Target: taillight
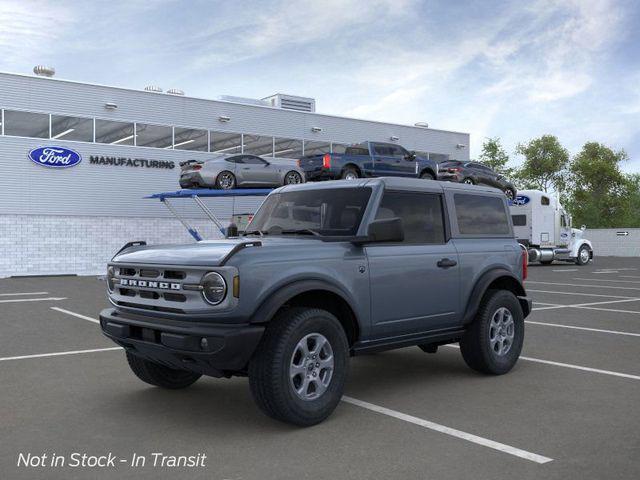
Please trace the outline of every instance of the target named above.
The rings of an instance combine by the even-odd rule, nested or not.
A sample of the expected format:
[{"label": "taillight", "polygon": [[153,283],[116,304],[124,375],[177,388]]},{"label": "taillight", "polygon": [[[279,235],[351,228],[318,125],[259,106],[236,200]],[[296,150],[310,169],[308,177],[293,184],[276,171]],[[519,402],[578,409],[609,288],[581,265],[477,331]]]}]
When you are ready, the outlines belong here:
[{"label": "taillight", "polygon": [[453,173],[457,173],[461,171],[461,169],[459,168],[450,168],[449,167],[448,172]]},{"label": "taillight", "polygon": [[297,166],[300,167],[301,167],[301,161],[299,158],[296,162]]},{"label": "taillight", "polygon": [[191,168],[194,170],[200,170],[202,167],[202,165],[195,165]]},{"label": "taillight", "polygon": [[521,244],[522,250],[522,279],[523,281],[527,279],[528,273],[528,251],[526,247],[522,245]]},{"label": "taillight", "polygon": [[331,155],[327,153],[323,155],[323,168],[330,168],[331,166]]}]

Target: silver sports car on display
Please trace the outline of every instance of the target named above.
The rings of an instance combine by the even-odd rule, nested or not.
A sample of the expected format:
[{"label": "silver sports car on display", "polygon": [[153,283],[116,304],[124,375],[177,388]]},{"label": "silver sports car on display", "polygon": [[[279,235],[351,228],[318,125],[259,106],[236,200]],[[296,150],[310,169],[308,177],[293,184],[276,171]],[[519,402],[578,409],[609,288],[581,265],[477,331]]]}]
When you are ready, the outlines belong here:
[{"label": "silver sports car on display", "polygon": [[235,154],[233,155],[223,155],[206,161],[189,160],[180,164],[181,169],[180,182],[181,188],[207,188],[230,189],[240,187],[276,187],[290,184],[305,183],[304,171],[298,167],[295,160],[269,157],[265,158],[259,156],[247,154]]}]

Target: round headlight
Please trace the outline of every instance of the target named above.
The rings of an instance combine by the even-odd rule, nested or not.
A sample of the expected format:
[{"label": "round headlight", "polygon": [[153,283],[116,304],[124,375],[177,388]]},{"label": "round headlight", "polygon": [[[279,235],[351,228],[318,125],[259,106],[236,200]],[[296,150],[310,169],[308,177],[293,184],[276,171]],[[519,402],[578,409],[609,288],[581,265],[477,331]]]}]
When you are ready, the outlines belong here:
[{"label": "round headlight", "polygon": [[217,305],[223,301],[227,292],[227,286],[223,277],[219,274],[215,272],[208,272],[202,279],[202,294],[206,302],[212,305]]},{"label": "round headlight", "polygon": [[107,270],[107,274],[106,279],[108,291],[113,294],[114,286],[115,269],[113,266],[109,266]]}]

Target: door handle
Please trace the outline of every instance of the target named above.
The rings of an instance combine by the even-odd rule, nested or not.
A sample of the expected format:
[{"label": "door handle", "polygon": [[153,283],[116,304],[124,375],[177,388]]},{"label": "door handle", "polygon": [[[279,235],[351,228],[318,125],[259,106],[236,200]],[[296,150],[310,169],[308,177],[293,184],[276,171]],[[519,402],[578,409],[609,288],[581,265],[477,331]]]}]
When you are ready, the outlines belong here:
[{"label": "door handle", "polygon": [[250,170],[250,167],[243,167],[242,170]]},{"label": "door handle", "polygon": [[457,265],[457,261],[449,259],[450,258],[443,258],[437,262],[437,267],[446,269],[447,268],[453,267]]}]

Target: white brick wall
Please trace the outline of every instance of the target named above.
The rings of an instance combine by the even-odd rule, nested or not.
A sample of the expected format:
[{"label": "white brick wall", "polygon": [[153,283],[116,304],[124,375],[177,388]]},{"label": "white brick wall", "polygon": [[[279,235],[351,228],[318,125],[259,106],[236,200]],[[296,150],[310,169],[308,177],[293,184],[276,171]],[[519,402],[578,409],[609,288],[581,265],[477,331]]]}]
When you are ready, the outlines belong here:
[{"label": "white brick wall", "polygon": [[[592,242],[594,250],[594,256],[640,257],[640,228],[621,228],[611,229],[586,229],[584,237]],[[618,232],[628,232],[628,235],[618,235]]]},{"label": "white brick wall", "polygon": [[[187,243],[194,241],[179,221],[169,218],[60,216],[38,215],[0,215],[0,278],[16,275],[37,275],[70,274],[91,275],[104,273],[106,262],[128,241],[143,240],[150,244]],[[221,238],[221,234],[209,220],[189,219],[205,239]],[[229,221],[221,219],[225,225]]]}]

